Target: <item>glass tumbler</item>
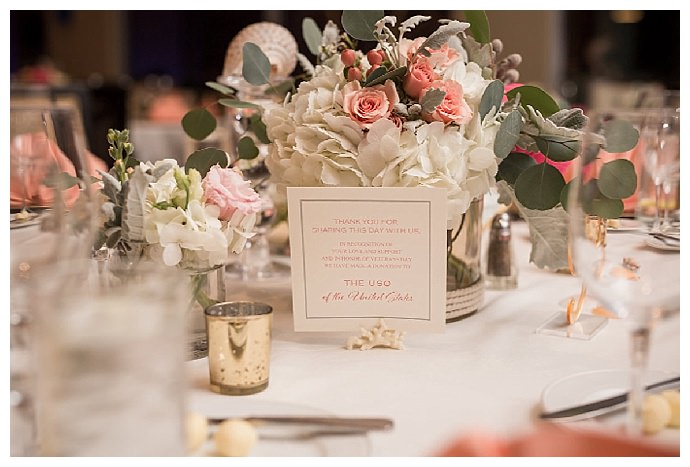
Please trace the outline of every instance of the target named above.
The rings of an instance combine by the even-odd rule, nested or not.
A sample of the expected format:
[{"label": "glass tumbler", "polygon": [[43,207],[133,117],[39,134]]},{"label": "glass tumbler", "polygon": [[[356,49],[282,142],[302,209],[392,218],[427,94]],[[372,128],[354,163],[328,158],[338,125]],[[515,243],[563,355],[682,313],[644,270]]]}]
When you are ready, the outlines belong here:
[{"label": "glass tumbler", "polygon": [[185,434],[184,429],[186,377],[184,368],[185,354],[185,316],[189,293],[184,274],[175,268],[140,263],[126,275],[101,281],[90,259],[56,263],[36,276],[36,312],[33,332],[34,370],[36,377],[36,396],[39,454],[47,456],[180,456],[185,454]]}]

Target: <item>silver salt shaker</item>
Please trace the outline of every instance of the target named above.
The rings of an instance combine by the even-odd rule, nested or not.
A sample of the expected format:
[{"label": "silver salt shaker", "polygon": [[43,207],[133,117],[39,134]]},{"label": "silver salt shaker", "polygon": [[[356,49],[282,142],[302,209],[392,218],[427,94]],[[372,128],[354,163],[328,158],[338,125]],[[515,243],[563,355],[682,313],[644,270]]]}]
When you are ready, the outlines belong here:
[{"label": "silver salt shaker", "polygon": [[499,290],[511,289],[517,287],[517,268],[515,264],[512,244],[511,223],[511,219],[509,213],[505,212],[500,214],[495,215],[492,221],[489,237],[488,245],[483,263],[485,268],[484,275],[485,285],[488,289]]}]

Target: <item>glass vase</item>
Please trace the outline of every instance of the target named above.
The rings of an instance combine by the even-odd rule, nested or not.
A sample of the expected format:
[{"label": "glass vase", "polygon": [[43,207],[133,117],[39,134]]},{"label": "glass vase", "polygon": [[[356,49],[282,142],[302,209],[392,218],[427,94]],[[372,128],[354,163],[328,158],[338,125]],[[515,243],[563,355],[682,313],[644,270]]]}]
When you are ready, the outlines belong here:
[{"label": "glass vase", "polygon": [[217,303],[226,301],[225,270],[224,265],[219,265],[213,268],[196,270],[192,269],[184,269],[189,278],[192,296],[188,309],[188,349],[189,359],[198,359],[208,356],[208,342],[206,325],[204,313],[207,308]]},{"label": "glass vase", "polygon": [[478,311],[482,304],[484,293],[484,283],[481,273],[480,261],[481,255],[483,196],[472,201],[468,209],[462,216],[459,225],[447,231],[446,323],[454,322],[470,316]]}]

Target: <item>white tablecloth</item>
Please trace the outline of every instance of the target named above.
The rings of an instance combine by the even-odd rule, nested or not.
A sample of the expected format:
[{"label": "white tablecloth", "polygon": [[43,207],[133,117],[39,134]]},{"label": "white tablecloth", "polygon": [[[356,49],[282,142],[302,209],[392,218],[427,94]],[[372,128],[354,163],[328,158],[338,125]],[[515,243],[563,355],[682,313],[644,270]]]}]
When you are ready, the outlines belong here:
[{"label": "white tablecloth", "polygon": [[[231,299],[253,298],[271,304],[274,309],[273,343],[269,386],[263,393],[247,396],[222,396],[209,391],[207,359],[187,363],[193,384],[189,394],[190,407],[221,407],[225,398],[239,398],[249,404],[256,402],[298,404],[341,416],[390,416],[396,425],[392,431],[370,433],[370,455],[377,456],[423,456],[435,454],[449,442],[467,433],[481,431],[501,436],[511,436],[534,427],[542,392],[552,382],[572,374],[593,370],[626,369],[629,364],[626,320],[612,320],[589,341],[535,333],[536,329],[558,311],[565,313],[561,300],[579,292],[580,282],[576,277],[540,270],[529,264],[529,246],[526,224],[517,222],[513,226],[514,247],[519,268],[519,287],[509,291],[487,291],[482,309],[471,317],[447,325],[444,334],[406,334],[404,350],[376,349],[365,351],[344,349],[348,333],[297,333],[292,330],[290,279],[246,283],[228,280],[228,292]],[[680,372],[680,315],[676,312],[659,323],[653,331],[649,369]],[[668,255],[669,267],[679,267],[679,254]]]}]

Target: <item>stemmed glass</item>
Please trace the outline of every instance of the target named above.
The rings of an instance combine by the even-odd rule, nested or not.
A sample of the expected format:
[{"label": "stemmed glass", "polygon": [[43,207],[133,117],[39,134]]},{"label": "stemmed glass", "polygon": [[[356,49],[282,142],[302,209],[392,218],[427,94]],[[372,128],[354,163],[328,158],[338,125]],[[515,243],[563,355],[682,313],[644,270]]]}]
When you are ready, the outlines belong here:
[{"label": "stemmed glass", "polygon": [[[679,281],[680,266],[679,254],[649,248],[639,232],[621,232],[606,237],[606,242],[593,242],[592,229],[600,229],[608,219],[615,219],[623,213],[623,201],[635,193],[637,185],[637,176],[634,165],[630,161],[630,139],[636,139],[637,129],[626,123],[629,116],[624,113],[603,111],[592,114],[583,141],[583,151],[577,162],[576,176],[571,185],[568,206],[574,268],[589,293],[611,312],[624,319],[630,330],[630,388],[627,423],[629,434],[641,433],[644,392],[643,384],[654,322],[664,312],[678,309],[680,304]],[[601,137],[605,134],[606,142]]]},{"label": "stemmed glass", "polygon": [[644,146],[644,162],[647,173],[650,175],[655,187],[655,217],[650,231],[654,233],[668,232],[671,228],[669,217],[669,208],[674,201],[670,199],[671,191],[679,184],[680,170],[680,109],[676,106],[648,109],[641,130],[641,135]]}]

